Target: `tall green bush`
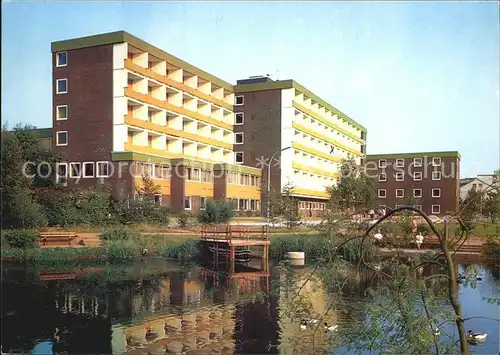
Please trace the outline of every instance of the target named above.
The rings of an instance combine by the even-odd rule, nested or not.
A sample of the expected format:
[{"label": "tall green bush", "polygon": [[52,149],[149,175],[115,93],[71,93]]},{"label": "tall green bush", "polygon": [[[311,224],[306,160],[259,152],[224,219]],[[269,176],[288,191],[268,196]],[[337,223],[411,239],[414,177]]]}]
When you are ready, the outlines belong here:
[{"label": "tall green bush", "polygon": [[36,239],[38,235],[37,231],[29,230],[1,230],[2,238],[2,247],[7,246],[11,248],[26,249],[36,248]]},{"label": "tall green bush", "polygon": [[206,225],[211,224],[228,223],[234,216],[235,212],[232,207],[229,203],[225,201],[221,202],[210,200],[208,200],[206,204],[205,209],[200,211],[197,217],[199,222]]}]

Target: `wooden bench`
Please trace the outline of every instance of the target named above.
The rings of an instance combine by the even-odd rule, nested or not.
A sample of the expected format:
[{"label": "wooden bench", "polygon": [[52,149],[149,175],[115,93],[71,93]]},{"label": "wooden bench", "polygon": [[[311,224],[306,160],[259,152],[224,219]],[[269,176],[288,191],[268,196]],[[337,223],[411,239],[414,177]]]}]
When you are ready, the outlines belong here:
[{"label": "wooden bench", "polygon": [[48,246],[67,245],[71,245],[71,241],[76,237],[76,233],[72,232],[61,232],[49,231],[47,232],[40,232],[37,239],[37,244],[40,248],[40,246]]}]

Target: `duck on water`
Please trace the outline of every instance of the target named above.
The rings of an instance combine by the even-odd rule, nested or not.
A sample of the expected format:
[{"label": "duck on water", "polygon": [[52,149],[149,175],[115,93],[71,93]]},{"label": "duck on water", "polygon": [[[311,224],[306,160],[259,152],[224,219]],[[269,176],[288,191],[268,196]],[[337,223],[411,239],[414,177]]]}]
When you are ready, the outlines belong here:
[{"label": "duck on water", "polygon": [[471,330],[469,330],[467,336],[468,334],[468,342],[471,344],[477,344],[486,341],[487,335],[487,333],[473,333],[473,331]]}]

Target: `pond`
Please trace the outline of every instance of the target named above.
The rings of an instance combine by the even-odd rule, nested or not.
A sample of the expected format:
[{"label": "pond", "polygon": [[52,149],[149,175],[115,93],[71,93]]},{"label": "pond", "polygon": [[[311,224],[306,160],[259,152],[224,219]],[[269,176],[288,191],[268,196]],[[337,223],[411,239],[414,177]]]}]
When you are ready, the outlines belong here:
[{"label": "pond", "polygon": [[[40,354],[63,353],[110,353],[114,354],[151,353],[278,354],[309,354],[329,336],[322,331],[312,337],[299,329],[300,320],[293,318],[286,308],[295,300],[289,292],[279,291],[267,292],[286,277],[281,268],[271,266],[269,274],[245,268],[232,275],[206,267],[196,266],[184,267],[161,259],[122,265],[102,265],[48,270],[40,267],[4,265],[2,277],[2,352]],[[460,297],[465,317],[500,317],[498,305],[489,303],[484,298],[500,295],[500,282],[487,270],[479,268],[483,279],[474,287],[460,287]],[[363,322],[365,305],[370,300],[364,292],[373,276],[373,271],[353,270],[355,282],[347,285],[342,296],[351,306],[348,310],[331,312],[326,319],[329,324],[339,324],[339,335],[354,322]],[[476,318],[467,323],[467,329],[488,332],[488,342],[470,349],[477,354],[499,354],[500,323],[486,318]],[[311,309],[317,314],[325,313],[329,296],[320,282],[312,281],[300,292],[309,300]],[[297,267],[292,271],[297,288],[310,271],[309,267]],[[442,330],[455,337],[453,326]],[[333,353],[343,353],[341,345],[336,344]]]}]

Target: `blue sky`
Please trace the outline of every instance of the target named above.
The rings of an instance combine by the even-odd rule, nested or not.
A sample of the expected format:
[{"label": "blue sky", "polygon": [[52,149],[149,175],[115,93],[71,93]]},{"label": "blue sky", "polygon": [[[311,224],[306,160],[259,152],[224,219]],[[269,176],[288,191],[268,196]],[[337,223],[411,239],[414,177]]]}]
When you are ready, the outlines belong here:
[{"label": "blue sky", "polygon": [[251,75],[270,74],[273,78],[294,79],[368,128],[368,153],[457,150],[462,154],[461,177],[490,172],[499,167],[500,136],[499,77],[499,13],[497,2],[382,2],[378,3],[360,2],[227,2],[209,3],[201,2],[159,2],[31,3],[11,2],[2,4],[2,119],[10,124],[24,122],[43,127],[51,126],[51,80],[50,43],[54,41],[118,30],[124,30],[231,83]]}]

